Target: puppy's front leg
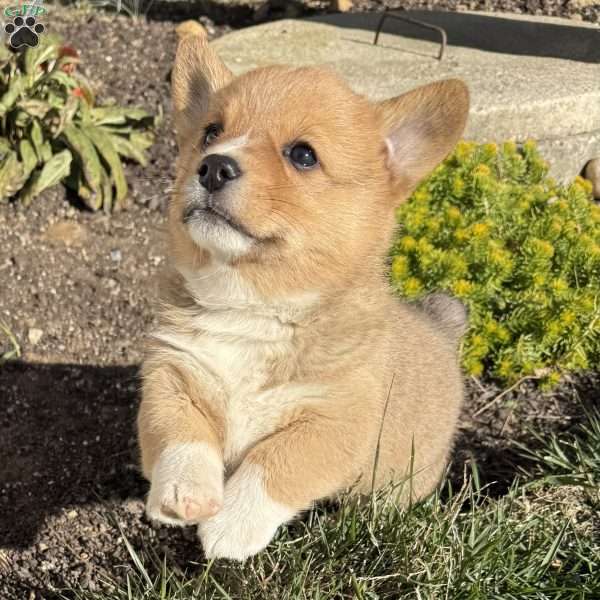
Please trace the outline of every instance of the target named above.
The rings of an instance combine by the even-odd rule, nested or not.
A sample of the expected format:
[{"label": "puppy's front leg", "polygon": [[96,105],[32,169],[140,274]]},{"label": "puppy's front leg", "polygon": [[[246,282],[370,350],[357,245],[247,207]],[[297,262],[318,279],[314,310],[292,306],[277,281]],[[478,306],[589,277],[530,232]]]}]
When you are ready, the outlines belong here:
[{"label": "puppy's front leg", "polygon": [[273,537],[278,527],[312,504],[315,500],[332,495],[354,482],[363,463],[370,434],[359,420],[357,406],[342,406],[333,411],[304,410],[282,429],[259,443],[250,451],[226,484],[223,509],[213,517],[200,523],[198,531],[206,556],[243,560],[263,549]]},{"label": "puppy's front leg", "polygon": [[172,525],[182,525],[198,522],[215,514],[221,509],[223,498],[224,469],[219,431],[219,420],[194,383],[194,379],[186,376],[185,370],[175,365],[163,362],[159,365],[145,365],[143,375],[143,397],[138,417],[138,430],[143,473],[151,482],[146,511],[150,518]]}]

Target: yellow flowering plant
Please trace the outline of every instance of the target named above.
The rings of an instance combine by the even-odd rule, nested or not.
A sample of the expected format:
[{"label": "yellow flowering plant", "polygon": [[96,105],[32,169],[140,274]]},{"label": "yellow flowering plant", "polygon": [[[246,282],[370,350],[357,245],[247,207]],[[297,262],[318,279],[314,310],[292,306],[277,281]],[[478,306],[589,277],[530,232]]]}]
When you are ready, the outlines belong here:
[{"label": "yellow flowering plant", "polygon": [[391,276],[393,284],[400,294],[409,299],[416,299],[435,290],[444,290],[462,300],[469,308],[470,326],[462,345],[463,365],[467,372],[477,376],[485,373],[508,384],[526,376],[539,377],[547,387],[557,384],[565,372],[583,370],[600,362],[600,208],[592,202],[590,182],[578,177],[569,185],[562,186],[547,176],[548,166],[539,154],[533,142],[526,142],[521,148],[511,141],[502,145],[461,142],[446,160],[397,212],[400,229],[392,250]]}]

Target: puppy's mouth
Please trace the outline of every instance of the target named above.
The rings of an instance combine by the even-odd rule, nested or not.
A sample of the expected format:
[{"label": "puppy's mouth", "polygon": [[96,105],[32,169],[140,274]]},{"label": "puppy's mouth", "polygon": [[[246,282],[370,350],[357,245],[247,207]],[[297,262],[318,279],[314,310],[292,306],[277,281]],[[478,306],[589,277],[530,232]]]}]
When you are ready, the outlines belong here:
[{"label": "puppy's mouth", "polygon": [[205,205],[198,202],[191,202],[187,207],[184,212],[182,220],[187,225],[199,220],[205,221],[219,225],[226,225],[237,231],[247,237],[258,240],[259,238],[253,234],[242,224],[225,210],[215,205],[209,197]]}]

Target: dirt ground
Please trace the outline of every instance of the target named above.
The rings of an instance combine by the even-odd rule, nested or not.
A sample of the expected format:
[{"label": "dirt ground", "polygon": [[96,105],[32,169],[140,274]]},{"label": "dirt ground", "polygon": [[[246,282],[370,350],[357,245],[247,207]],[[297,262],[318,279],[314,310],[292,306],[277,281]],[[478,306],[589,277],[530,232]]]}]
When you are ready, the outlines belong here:
[{"label": "dirt ground", "polygon": [[[172,23],[164,21],[134,22],[126,18],[55,10],[50,25],[82,53],[82,69],[103,98],[113,97],[121,103],[140,104],[155,111],[160,104],[166,116],[151,152],[148,168],[127,167],[133,197],[129,211],[109,217],[84,211],[58,187],[46,192],[26,211],[17,204],[0,205],[0,320],[13,332],[21,347],[21,359],[0,365],[0,599],[52,598],[64,586],[79,586],[92,591],[106,586],[106,578],[123,576],[129,562],[121,531],[135,547],[151,547],[171,564],[187,569],[202,555],[192,529],[182,531],[150,526],[143,514],[143,498],[147,488],[138,471],[134,424],[139,395],[138,366],[142,357],[145,332],[152,326],[152,303],[155,296],[154,275],[164,261],[162,241],[163,213],[173,172],[175,146],[169,116],[168,77],[176,43]],[[513,442],[528,440],[528,427],[544,431],[560,431],[570,427],[581,413],[581,403],[597,403],[598,376],[590,375],[567,383],[553,395],[544,395],[527,385],[504,397],[501,402],[491,402],[500,391],[494,385],[471,382],[450,477],[460,483],[470,460],[476,460],[493,493],[501,494],[523,465]],[[7,339],[0,335],[0,354],[11,347]],[[207,23],[212,36],[224,31]]]},{"label": "dirt ground", "polygon": [[[217,22],[238,26],[247,25],[255,22],[284,17],[294,17],[331,10],[333,3],[329,0],[237,0],[233,2],[225,2],[221,0],[153,0],[148,13],[150,17],[175,19],[194,17],[198,15],[199,7]],[[561,17],[594,22],[600,21],[600,0],[352,0],[350,11],[380,11],[386,8],[392,10],[449,10],[453,11],[482,10],[490,12],[506,12]]]},{"label": "dirt ground", "polygon": [[382,6],[391,9],[441,9],[462,11],[467,10],[483,10],[491,12],[508,12],[522,14],[544,15],[596,22],[600,21],[600,0],[353,0],[355,10],[381,10]]}]

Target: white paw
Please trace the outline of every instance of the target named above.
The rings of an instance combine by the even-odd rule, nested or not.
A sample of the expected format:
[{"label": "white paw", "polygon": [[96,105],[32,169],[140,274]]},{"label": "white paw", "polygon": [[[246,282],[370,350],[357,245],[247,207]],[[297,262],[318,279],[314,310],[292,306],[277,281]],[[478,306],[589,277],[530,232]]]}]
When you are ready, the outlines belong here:
[{"label": "white paw", "polygon": [[261,466],[247,464],[240,467],[226,484],[223,508],[215,516],[200,523],[198,529],[206,558],[227,558],[242,561],[264,549],[274,536],[279,526],[293,518],[295,511],[269,498],[264,487]]},{"label": "white paw", "polygon": [[151,489],[147,500],[146,511],[149,518],[171,525],[184,525],[197,523],[216,514],[221,509],[223,502],[223,463],[214,448],[205,443],[185,443],[168,446],[161,454],[152,472]]}]

